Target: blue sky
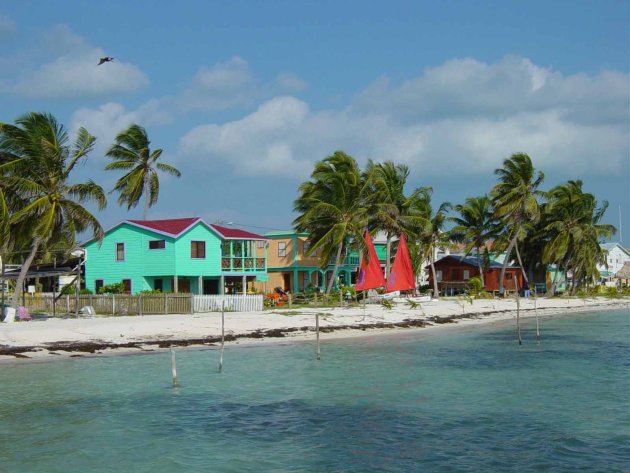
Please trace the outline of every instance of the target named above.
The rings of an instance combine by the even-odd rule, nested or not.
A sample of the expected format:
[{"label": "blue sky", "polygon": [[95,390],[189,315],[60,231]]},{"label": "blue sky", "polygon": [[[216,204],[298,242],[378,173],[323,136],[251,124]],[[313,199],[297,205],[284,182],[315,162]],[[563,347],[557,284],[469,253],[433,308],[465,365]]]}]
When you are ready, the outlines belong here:
[{"label": "blue sky", "polygon": [[[413,172],[407,187],[433,186],[435,202],[457,202],[487,192],[495,182],[493,172],[512,152],[527,152],[546,175],[544,189],[571,179],[583,179],[585,189],[610,202],[607,220],[618,226],[621,206],[623,244],[630,246],[630,1],[530,1],[524,2],[428,1],[211,2],[207,1],[151,2],[20,1],[0,4],[0,121],[9,122],[27,111],[50,111],[72,131],[83,125],[98,138],[98,146],[76,178],[93,178],[108,190],[112,188],[117,174],[101,171],[107,161],[103,154],[117,133],[134,121],[146,127],[154,147],[164,148],[164,160],[181,169],[182,179],[163,178],[159,203],[151,209],[150,218],[194,216],[249,225],[248,230],[288,229],[298,185],[308,178],[314,162],[341,148],[363,164],[369,159],[407,163]],[[107,210],[97,215],[107,228],[122,219],[141,217],[142,206],[130,212],[118,207],[112,194]],[[115,56],[115,62],[96,67],[99,56]]]}]

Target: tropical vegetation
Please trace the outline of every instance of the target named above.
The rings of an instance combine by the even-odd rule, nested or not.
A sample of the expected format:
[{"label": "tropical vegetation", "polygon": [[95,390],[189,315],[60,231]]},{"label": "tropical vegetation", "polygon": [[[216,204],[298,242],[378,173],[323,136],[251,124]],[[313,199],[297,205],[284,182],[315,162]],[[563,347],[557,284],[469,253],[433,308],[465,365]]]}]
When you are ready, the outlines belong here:
[{"label": "tropical vegetation", "polygon": [[150,142],[146,130],[138,124],[133,124],[118,134],[115,139],[115,143],[108,150],[106,154],[112,161],[106,165],[105,170],[125,171],[124,175],[118,179],[112,192],[118,192],[118,205],[126,205],[128,210],[137,206],[144,195],[143,220],[147,219],[149,208],[157,202],[160,188],[158,171],[177,177],[181,176],[180,171],[171,165],[158,161],[163,153],[162,149],[150,150]]}]

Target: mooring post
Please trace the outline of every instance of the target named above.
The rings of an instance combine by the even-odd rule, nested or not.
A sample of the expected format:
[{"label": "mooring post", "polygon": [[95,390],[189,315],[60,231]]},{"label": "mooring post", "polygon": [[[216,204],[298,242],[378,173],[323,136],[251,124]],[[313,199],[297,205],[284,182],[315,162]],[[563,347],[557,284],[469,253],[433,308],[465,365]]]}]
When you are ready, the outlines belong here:
[{"label": "mooring post", "polygon": [[172,381],[172,386],[177,388],[178,384],[177,378],[176,359],[176,355],[174,350],[172,346],[170,347],[171,357]]},{"label": "mooring post", "polygon": [[316,312],[316,359],[319,361],[321,359],[320,352],[320,347],[319,326],[319,314],[320,313]]},{"label": "mooring post", "polygon": [[223,365],[224,345],[224,326],[225,318],[224,320],[225,308],[225,299],[222,299],[221,320],[222,320],[221,333],[221,348],[219,366],[219,372],[221,373],[223,369]]},{"label": "mooring post", "polygon": [[515,277],[515,293],[517,308],[517,332],[519,345],[522,345],[522,342],[520,326],[520,308],[519,291],[517,279]]}]

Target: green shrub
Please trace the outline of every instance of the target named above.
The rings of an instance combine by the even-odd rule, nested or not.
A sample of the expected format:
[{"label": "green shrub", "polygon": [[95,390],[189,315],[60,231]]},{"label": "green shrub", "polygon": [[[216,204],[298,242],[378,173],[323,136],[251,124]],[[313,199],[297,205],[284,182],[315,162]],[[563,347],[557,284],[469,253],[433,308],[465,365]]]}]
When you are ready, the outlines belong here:
[{"label": "green shrub", "polygon": [[120,282],[102,286],[97,293],[102,294],[120,294],[124,293],[125,289],[124,283]]}]

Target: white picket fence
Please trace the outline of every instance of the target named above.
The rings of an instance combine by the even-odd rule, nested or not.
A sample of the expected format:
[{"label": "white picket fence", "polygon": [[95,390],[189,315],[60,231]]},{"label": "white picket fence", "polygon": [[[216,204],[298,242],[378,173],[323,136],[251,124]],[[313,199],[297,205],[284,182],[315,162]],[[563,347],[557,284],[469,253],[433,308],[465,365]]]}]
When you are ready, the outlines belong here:
[{"label": "white picket fence", "polygon": [[194,312],[206,312],[221,311],[224,302],[226,311],[244,312],[259,311],[263,311],[263,295],[194,295]]}]

